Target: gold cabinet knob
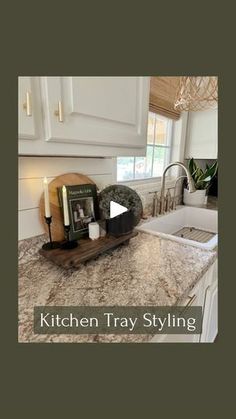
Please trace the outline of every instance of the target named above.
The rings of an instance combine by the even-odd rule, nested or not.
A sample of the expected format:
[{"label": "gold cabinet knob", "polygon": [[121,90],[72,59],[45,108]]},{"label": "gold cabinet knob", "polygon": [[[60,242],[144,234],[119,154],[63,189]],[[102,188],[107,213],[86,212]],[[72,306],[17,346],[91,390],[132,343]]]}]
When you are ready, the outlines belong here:
[{"label": "gold cabinet knob", "polygon": [[58,101],[58,108],[54,111],[54,115],[58,117],[58,121],[61,122],[63,122],[64,121],[63,116],[63,111],[62,102],[60,101]]},{"label": "gold cabinet knob", "polygon": [[33,116],[32,115],[32,107],[31,98],[31,94],[28,90],[26,93],[26,100],[23,104],[23,108],[26,112],[26,115],[29,117]]}]

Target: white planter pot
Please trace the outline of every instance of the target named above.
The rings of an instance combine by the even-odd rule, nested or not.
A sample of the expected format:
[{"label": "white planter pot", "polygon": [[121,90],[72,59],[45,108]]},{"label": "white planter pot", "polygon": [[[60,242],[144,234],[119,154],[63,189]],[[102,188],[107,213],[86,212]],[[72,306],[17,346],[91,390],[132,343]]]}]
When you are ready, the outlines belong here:
[{"label": "white planter pot", "polygon": [[206,205],[207,201],[207,199],[206,190],[196,190],[195,192],[191,193],[185,187],[184,192],[184,194],[183,201],[185,205],[192,206],[200,207]]}]

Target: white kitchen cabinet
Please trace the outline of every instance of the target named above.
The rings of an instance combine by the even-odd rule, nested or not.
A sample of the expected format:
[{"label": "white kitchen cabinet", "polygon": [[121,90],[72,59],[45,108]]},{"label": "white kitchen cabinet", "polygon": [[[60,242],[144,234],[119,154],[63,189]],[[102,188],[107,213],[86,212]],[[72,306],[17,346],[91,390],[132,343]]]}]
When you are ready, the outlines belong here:
[{"label": "white kitchen cabinet", "polygon": [[211,275],[208,276],[205,282],[205,291],[203,321],[203,325],[202,329],[201,340],[200,338],[201,343],[214,342],[215,339],[218,333],[218,291],[217,268],[217,260],[213,265],[211,269]]},{"label": "white kitchen cabinet", "polygon": [[210,286],[206,291],[205,307],[204,311],[205,311],[203,328],[203,332],[201,338],[201,343],[214,342],[218,332],[218,301],[217,282],[216,282]]},{"label": "white kitchen cabinet", "polygon": [[[158,334],[160,335],[156,335],[152,340],[152,343],[196,343],[200,341],[200,335],[198,334],[168,334],[164,335]],[[203,277],[188,294],[188,297],[179,305],[183,306],[183,311],[185,306],[203,306],[204,300],[204,286],[203,288],[204,277]]]},{"label": "white kitchen cabinet", "polygon": [[18,126],[19,138],[24,139],[28,139],[33,140],[36,138],[37,134],[35,117],[37,109],[36,108],[35,88],[34,81],[34,77],[19,77],[18,90]]},{"label": "white kitchen cabinet", "polygon": [[180,304],[184,306],[192,301],[191,306],[201,306],[203,314],[202,329],[202,334],[171,334],[163,335],[159,334],[154,336],[150,343],[211,343],[215,340],[218,330],[218,292],[217,269],[217,259],[203,276],[188,295],[188,297],[185,302]]},{"label": "white kitchen cabinet", "polygon": [[193,157],[196,159],[217,159],[218,155],[218,109],[211,109],[209,110],[199,111],[193,112],[189,112],[188,119],[185,152],[185,158],[189,159],[189,158]]},{"label": "white kitchen cabinet", "polygon": [[111,156],[145,155],[147,138],[147,127],[149,100],[149,77],[40,77],[40,95],[43,114],[43,133],[37,142],[20,142],[20,154],[76,156],[96,156],[100,157]]}]

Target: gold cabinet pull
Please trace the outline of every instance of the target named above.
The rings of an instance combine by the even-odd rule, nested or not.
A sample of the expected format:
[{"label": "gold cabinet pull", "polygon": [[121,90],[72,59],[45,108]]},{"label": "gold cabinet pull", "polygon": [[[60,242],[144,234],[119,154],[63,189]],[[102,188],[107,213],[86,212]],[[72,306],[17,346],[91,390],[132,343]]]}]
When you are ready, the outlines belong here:
[{"label": "gold cabinet pull", "polygon": [[62,102],[60,101],[58,101],[58,108],[59,109],[55,110],[54,115],[58,117],[58,121],[61,122],[63,122],[63,111]]},{"label": "gold cabinet pull", "polygon": [[29,117],[33,116],[32,115],[32,109],[31,98],[31,94],[28,90],[26,93],[26,102],[23,103],[23,108],[26,112],[26,115]]}]

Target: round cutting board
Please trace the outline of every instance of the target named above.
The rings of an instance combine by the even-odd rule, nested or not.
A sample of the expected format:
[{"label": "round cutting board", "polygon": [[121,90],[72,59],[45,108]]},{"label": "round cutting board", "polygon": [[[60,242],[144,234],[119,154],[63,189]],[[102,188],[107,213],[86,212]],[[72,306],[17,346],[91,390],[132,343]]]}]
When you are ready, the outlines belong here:
[{"label": "round cutting board", "polygon": [[[52,218],[51,228],[52,236],[52,240],[57,241],[62,241],[64,238],[64,230],[62,213],[61,209],[59,205],[58,194],[57,188],[66,185],[94,184],[94,182],[88,177],[84,175],[76,173],[70,173],[61,175],[52,180],[48,185],[49,189],[49,193],[50,207]],[[45,221],[44,214],[45,216],[44,199],[44,192],[41,196],[39,206],[39,212],[40,220],[46,233],[48,233],[48,227]]]}]

